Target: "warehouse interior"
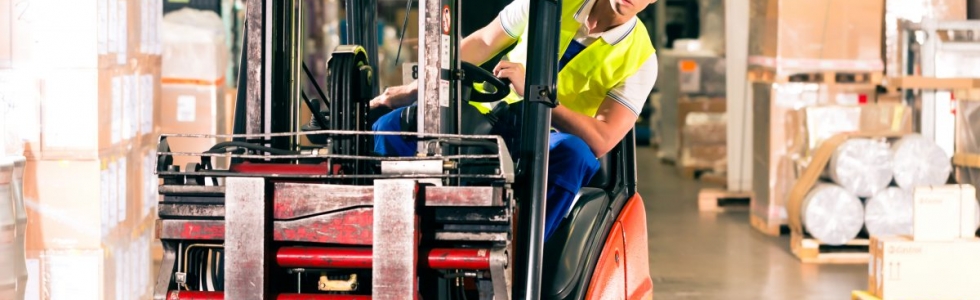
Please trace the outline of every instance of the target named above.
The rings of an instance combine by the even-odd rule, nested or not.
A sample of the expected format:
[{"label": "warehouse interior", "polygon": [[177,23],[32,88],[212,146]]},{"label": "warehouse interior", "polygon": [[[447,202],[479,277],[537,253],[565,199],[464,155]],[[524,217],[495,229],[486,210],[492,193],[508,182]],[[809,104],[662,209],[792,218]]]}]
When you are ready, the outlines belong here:
[{"label": "warehouse interior", "polygon": [[748,299],[957,300],[980,299],[980,84],[980,0],[71,0],[0,0],[0,299],[134,299]]}]

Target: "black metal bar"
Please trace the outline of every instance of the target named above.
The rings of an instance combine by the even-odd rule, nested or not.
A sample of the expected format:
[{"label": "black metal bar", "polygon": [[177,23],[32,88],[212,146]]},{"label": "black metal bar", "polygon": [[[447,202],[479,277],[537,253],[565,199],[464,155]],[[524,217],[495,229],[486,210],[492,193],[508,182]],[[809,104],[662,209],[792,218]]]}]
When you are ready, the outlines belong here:
[{"label": "black metal bar", "polygon": [[[373,70],[379,70],[378,65],[378,42],[377,13],[377,0],[345,0],[346,10],[347,30],[348,44],[362,46],[366,50],[369,63]],[[371,77],[371,96],[377,95],[379,92],[378,76]]]},{"label": "black metal bar", "polygon": [[[313,73],[309,69],[304,61],[302,65],[304,71],[307,76],[309,81],[316,91],[321,100],[326,104],[328,100],[327,97],[317,82],[317,79]],[[328,124],[322,124],[321,128],[325,127]]]},{"label": "black metal bar", "polygon": [[617,160],[622,164],[619,169],[624,172],[622,181],[624,181],[628,195],[631,196],[637,193],[637,175],[635,161],[636,161],[635,154],[635,129],[629,131],[623,139],[620,146],[621,149]]},{"label": "black metal bar", "polygon": [[[519,189],[519,212],[512,295],[512,299],[539,299],[541,292],[541,271],[544,242],[544,227],[546,200],[547,174],[549,154],[549,132],[551,124],[551,106],[545,102],[523,101],[524,111],[517,181],[527,183]],[[534,62],[527,65],[525,91],[541,90],[545,97],[555,100],[554,88],[557,78],[558,48],[561,2],[553,0],[537,0],[530,2],[529,13],[529,28],[528,62]]]}]

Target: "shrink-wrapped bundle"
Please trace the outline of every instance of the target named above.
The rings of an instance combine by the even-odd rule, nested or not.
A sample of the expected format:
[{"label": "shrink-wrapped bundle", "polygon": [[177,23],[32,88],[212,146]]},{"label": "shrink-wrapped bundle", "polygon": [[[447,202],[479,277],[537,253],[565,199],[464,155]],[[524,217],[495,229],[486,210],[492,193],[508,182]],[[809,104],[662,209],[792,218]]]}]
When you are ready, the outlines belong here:
[{"label": "shrink-wrapped bundle", "polygon": [[835,151],[828,166],[829,177],[836,183],[848,191],[859,197],[870,197],[885,189],[892,180],[893,175],[892,166],[892,153],[887,143],[870,139],[859,139],[849,139],[840,145]]},{"label": "shrink-wrapped bundle", "polygon": [[801,220],[807,232],[823,244],[832,245],[843,245],[856,237],[862,229],[864,221],[864,208],[859,198],[838,185],[832,184],[818,184],[807,194],[803,201]]},{"label": "shrink-wrapped bundle", "polygon": [[913,209],[913,199],[910,191],[894,187],[889,187],[866,200],[865,207],[865,225],[869,235],[875,236],[896,235],[912,235]]},{"label": "shrink-wrapped bundle", "polygon": [[914,134],[903,137],[893,145],[893,171],[896,184],[903,189],[910,190],[918,186],[946,184],[952,169],[950,158],[934,141],[921,135]]}]

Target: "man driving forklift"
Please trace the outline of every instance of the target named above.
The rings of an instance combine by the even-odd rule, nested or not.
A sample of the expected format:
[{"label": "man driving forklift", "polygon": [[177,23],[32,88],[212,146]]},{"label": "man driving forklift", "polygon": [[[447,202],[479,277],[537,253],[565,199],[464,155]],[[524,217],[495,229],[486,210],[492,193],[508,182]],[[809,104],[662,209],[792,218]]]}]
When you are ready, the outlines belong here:
[{"label": "man driving forklift", "polygon": [[[552,112],[552,131],[550,136],[545,233],[546,241],[572,206],[578,191],[590,181],[599,168],[598,159],[615,147],[632,128],[656,80],[658,68],[657,59],[646,28],[635,15],[657,0],[562,0],[561,28],[559,46],[557,97],[560,104]],[[509,60],[498,63],[492,72],[496,77],[509,80],[513,87],[511,97],[494,109],[484,107],[475,102],[463,109],[476,109],[483,113],[510,112],[498,107],[518,101],[524,96],[524,66],[527,56],[527,32],[529,0],[516,0],[503,9],[494,21],[462,40],[460,54],[463,61],[475,64],[482,64],[516,42],[516,47],[508,54]],[[372,128],[376,131],[404,131],[416,114],[406,112],[417,101],[418,84],[412,83],[388,88],[370,103],[371,108],[386,107],[394,109],[376,122]],[[414,140],[399,136],[377,136],[374,151],[381,155],[406,156],[415,155]],[[519,129],[499,121],[494,132],[505,136],[519,134]]]}]

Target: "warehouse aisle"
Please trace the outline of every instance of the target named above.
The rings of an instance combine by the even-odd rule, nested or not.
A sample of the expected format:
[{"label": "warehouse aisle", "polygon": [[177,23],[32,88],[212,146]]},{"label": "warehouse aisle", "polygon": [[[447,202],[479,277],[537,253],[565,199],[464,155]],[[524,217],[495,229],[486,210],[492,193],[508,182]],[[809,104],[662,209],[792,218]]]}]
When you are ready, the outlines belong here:
[{"label": "warehouse aisle", "polygon": [[651,148],[637,148],[640,190],[645,200],[647,210],[651,273],[653,277],[655,300],[688,299],[723,299],[727,300],[784,299],[801,299],[827,300],[848,299],[852,290],[867,288],[867,265],[801,265],[789,251],[789,235],[775,238],[760,234],[748,225],[748,208],[743,211],[698,215],[696,199],[701,183],[680,178],[673,166],[662,165]]}]

